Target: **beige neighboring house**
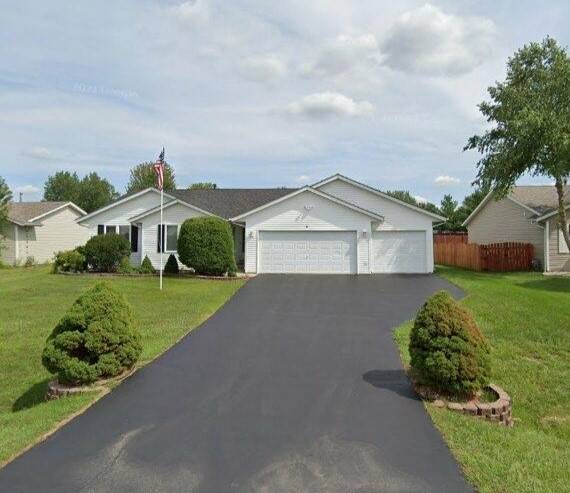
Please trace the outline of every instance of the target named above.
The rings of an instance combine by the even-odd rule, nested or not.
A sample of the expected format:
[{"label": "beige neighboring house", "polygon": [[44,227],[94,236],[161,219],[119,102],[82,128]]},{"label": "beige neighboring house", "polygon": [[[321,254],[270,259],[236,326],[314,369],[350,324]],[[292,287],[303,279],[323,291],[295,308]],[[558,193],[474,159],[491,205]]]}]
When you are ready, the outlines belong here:
[{"label": "beige neighboring house", "polygon": [[59,251],[71,249],[84,244],[91,236],[89,229],[80,225],[76,221],[87,213],[72,202],[16,202],[8,204],[8,226],[1,233],[1,250],[0,254],[2,261],[10,265],[19,265],[24,263],[29,259],[35,263],[44,263],[52,260],[55,253]]},{"label": "beige neighboring house", "polygon": [[[503,242],[522,242],[534,244],[535,256],[545,272],[570,272],[570,253],[559,227],[557,213],[558,200],[554,186],[515,186],[505,198],[499,200],[495,200],[491,191],[463,224],[468,230],[469,243],[487,244]],[[570,187],[567,186],[565,200],[567,211],[570,207]],[[565,227],[570,228],[570,221]]]}]

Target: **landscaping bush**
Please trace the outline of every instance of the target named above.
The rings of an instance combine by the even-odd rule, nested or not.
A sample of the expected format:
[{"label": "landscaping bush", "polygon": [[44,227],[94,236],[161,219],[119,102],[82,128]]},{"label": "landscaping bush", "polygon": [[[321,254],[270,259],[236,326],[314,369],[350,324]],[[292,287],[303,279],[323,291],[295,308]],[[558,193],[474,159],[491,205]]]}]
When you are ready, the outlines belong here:
[{"label": "landscaping bush", "polygon": [[127,256],[122,258],[116,271],[120,274],[130,274],[137,273],[138,269],[131,264],[130,257]]},{"label": "landscaping bush", "polygon": [[411,358],[411,366],[420,383],[425,384],[440,392],[460,396],[471,396],[487,384],[490,376],[489,357],[489,347],[487,342],[470,313],[456,302],[446,291],[441,291],[429,298],[418,312],[411,332],[409,349]]},{"label": "landscaping bush", "polygon": [[138,271],[142,274],[155,274],[156,271],[153,265],[148,256],[145,256],[141,265]]},{"label": "landscaping bush", "polygon": [[139,331],[134,328],[132,310],[121,294],[105,283],[99,283],[80,296],[59,322],[47,340],[42,357],[42,362],[49,372],[57,374],[59,382],[76,385],[89,384],[101,378],[113,377],[132,367],[138,359],[142,350]]},{"label": "landscaping bush", "polygon": [[179,267],[178,262],[174,254],[170,254],[164,268],[164,272],[168,274],[179,274]]},{"label": "landscaping bush", "polygon": [[116,234],[107,234],[94,236],[88,240],[85,246],[85,255],[87,263],[92,270],[99,272],[116,272],[123,258],[130,255],[131,248],[130,243],[124,236]]},{"label": "landscaping bush", "polygon": [[231,228],[228,222],[220,219],[209,217],[198,217],[186,220],[181,226],[177,248],[180,261],[185,265],[195,270],[197,274],[218,276],[235,273],[236,269],[233,238]]},{"label": "landscaping bush", "polygon": [[76,250],[70,250],[57,252],[54,257],[54,261],[52,269],[54,273],[63,272],[83,272],[86,268],[86,261],[85,256],[75,249]]}]

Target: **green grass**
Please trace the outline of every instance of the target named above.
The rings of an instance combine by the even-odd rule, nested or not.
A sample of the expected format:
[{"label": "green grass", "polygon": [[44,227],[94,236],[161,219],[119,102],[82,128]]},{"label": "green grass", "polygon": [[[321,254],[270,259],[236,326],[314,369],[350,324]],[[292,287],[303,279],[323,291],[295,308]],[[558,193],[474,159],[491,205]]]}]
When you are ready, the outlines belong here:
[{"label": "green grass", "polygon": [[[41,364],[41,355],[46,338],[65,311],[83,291],[102,278],[91,276],[66,276],[50,274],[47,266],[28,269],[18,268],[0,270],[0,465],[52,430],[62,421],[83,409],[103,394],[97,392],[45,402],[44,396],[50,376]],[[242,280],[220,281],[184,278],[165,278],[163,292],[158,291],[158,279],[153,277],[110,277],[105,279],[122,292],[133,307],[142,336],[143,350],[140,365],[147,363],[165,350],[206,319],[230,298],[244,284]]]},{"label": "green grass", "polygon": [[[448,268],[439,268],[438,273],[463,289],[468,295],[461,303],[473,312],[480,326],[492,345],[493,381],[504,388],[513,398],[514,427],[509,429],[426,404],[428,411],[462,466],[469,480],[482,492],[551,492],[570,491],[570,278],[554,278],[531,273],[501,274],[477,273]],[[408,345],[411,322],[397,328],[395,337],[405,363],[409,363]]]}]

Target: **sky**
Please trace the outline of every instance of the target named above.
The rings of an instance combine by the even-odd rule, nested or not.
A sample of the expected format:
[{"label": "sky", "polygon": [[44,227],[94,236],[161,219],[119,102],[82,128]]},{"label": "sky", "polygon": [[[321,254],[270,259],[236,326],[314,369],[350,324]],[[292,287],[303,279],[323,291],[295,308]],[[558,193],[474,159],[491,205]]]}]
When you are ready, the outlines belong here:
[{"label": "sky", "polygon": [[[76,171],[80,176],[94,171],[111,181],[123,193],[132,165],[155,159],[163,145],[180,188],[199,181],[213,181],[221,187],[267,187],[307,185],[338,172],[383,190],[406,189],[416,197],[438,203],[446,192],[460,200],[471,190],[478,154],[461,151],[469,136],[486,129],[476,105],[487,97],[486,88],[504,78],[506,59],[526,43],[552,36],[565,46],[570,44],[570,3],[566,1],[473,1],[296,0],[273,2],[250,0],[163,0],[68,1],[6,0],[0,18],[0,172],[15,193],[23,192],[24,200],[40,200],[47,176],[59,170]],[[548,183],[539,179],[523,178],[522,183]]]}]

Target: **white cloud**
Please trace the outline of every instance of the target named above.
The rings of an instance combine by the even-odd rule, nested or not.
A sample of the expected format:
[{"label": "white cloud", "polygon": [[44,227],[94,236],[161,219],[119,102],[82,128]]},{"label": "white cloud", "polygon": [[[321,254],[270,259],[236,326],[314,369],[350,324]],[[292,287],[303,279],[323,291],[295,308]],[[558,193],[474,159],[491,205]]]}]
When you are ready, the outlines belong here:
[{"label": "white cloud", "polygon": [[419,203],[426,204],[424,203],[428,203],[428,199],[422,196],[418,195],[414,195],[414,199]]},{"label": "white cloud", "polygon": [[40,193],[41,189],[33,185],[28,185],[18,186],[14,188],[15,193],[31,194],[35,194]]},{"label": "white cloud", "polygon": [[299,184],[305,184],[309,183],[310,179],[311,178],[307,175],[301,175],[297,177],[296,176],[295,181]]},{"label": "white cloud", "polygon": [[52,160],[56,158],[50,150],[44,147],[33,147],[22,151],[22,155],[35,159],[42,160]]},{"label": "white cloud", "polygon": [[208,6],[204,0],[190,0],[169,8],[170,13],[181,22],[195,22],[208,20],[210,14]]},{"label": "white cloud", "polygon": [[457,185],[461,183],[461,179],[447,175],[440,175],[435,178],[434,182],[436,185],[443,186],[450,186]]},{"label": "white cloud", "polygon": [[358,64],[368,61],[375,61],[378,57],[378,43],[376,37],[372,34],[365,34],[360,36],[340,35],[332,42],[322,49],[315,61],[301,66],[301,74],[320,77],[337,75],[348,71]]},{"label": "white cloud", "polygon": [[287,71],[287,67],[285,63],[274,55],[267,56],[250,57],[242,61],[240,65],[240,73],[246,78],[262,82],[272,82],[284,76]]},{"label": "white cloud", "polygon": [[351,98],[339,93],[327,91],[328,92],[316,93],[306,96],[299,101],[289,104],[286,109],[286,112],[292,115],[299,115],[317,119],[321,119],[333,116],[346,117],[359,117],[368,115],[372,113],[374,109],[373,105],[367,101],[356,101]]},{"label": "white cloud", "polygon": [[469,72],[486,60],[490,55],[496,35],[496,26],[491,20],[480,17],[462,17],[446,13],[428,3],[421,7],[405,13],[393,24],[381,45],[383,64],[397,70],[428,75],[458,75]]}]

